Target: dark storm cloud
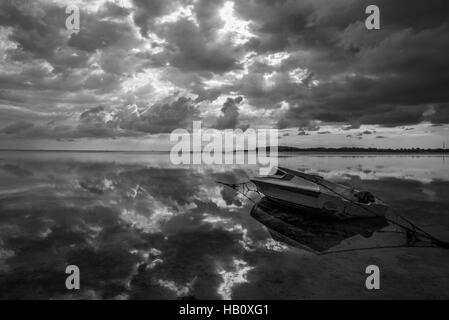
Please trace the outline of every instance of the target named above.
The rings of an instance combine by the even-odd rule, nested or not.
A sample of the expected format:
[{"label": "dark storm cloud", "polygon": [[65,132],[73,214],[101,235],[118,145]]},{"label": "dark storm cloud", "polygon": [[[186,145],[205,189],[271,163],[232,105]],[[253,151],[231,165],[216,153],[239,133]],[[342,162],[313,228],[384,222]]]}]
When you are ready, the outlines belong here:
[{"label": "dark storm cloud", "polygon": [[36,58],[53,59],[57,47],[63,45],[64,40],[62,35],[60,34],[61,26],[64,26],[65,21],[64,8],[51,5],[47,5],[40,7],[30,5],[29,1],[19,2],[21,1],[5,0],[0,5],[0,26],[12,27],[12,32],[9,36],[10,40],[18,43],[14,58],[17,60],[28,58],[28,54]]},{"label": "dark storm cloud", "polygon": [[[320,121],[358,128],[366,123],[390,127],[415,124],[425,121],[440,124],[448,124],[449,80],[449,2],[441,0],[417,1],[377,1],[381,14],[381,29],[368,31],[364,25],[366,5],[373,4],[367,0],[281,0],[235,1],[232,8],[226,0],[134,0],[126,7],[110,2],[95,5],[86,1],[81,6],[81,30],[77,33],[68,33],[65,27],[65,3],[6,1],[0,3],[0,103],[34,111],[36,115],[23,118],[9,109],[0,108],[2,134],[60,138],[101,137],[167,132],[177,128],[185,128],[192,119],[202,116],[197,104],[241,95],[248,107],[274,114],[270,121],[281,128],[296,127],[305,132],[319,130]],[[212,126],[219,128],[239,128],[239,102],[234,101],[223,107],[222,114]],[[244,114],[244,120],[257,126],[262,121],[253,115]],[[47,114],[55,123],[46,126],[36,114]],[[81,112],[103,105],[103,110],[80,117]],[[280,53],[286,57],[276,62],[269,56]],[[244,28],[243,40],[237,41]],[[25,129],[24,122],[34,124]],[[229,12],[222,14],[226,4]]]},{"label": "dark storm cloud", "polygon": [[297,38],[302,30],[306,27],[308,14],[311,14],[311,5],[306,1],[294,1],[277,0],[273,1],[236,1],[237,11],[242,18],[257,22],[253,29],[258,37],[251,40],[247,45],[250,50],[256,50],[259,52],[274,52],[288,50],[292,44],[293,38]]},{"label": "dark storm cloud", "polygon": [[135,9],[133,16],[134,21],[137,26],[139,26],[142,36],[147,37],[150,30],[154,25],[154,19],[160,16],[167,14],[175,5],[179,1],[155,0],[151,1],[141,0],[134,0],[133,3],[135,5]]},{"label": "dark storm cloud", "polygon": [[136,42],[136,38],[130,25],[124,22],[107,21],[99,20],[97,15],[83,14],[83,20],[81,26],[80,32],[72,34],[68,43],[68,45],[74,48],[92,53],[96,50],[106,48],[115,45],[123,49],[123,48],[132,47]]},{"label": "dark storm cloud", "polygon": [[238,68],[234,50],[230,44],[225,42],[217,42],[211,41],[201,33],[199,28],[193,22],[186,20],[182,20],[170,26],[162,33],[170,44],[168,51],[170,55],[169,61],[176,67],[188,71],[204,71],[220,73]]},{"label": "dark storm cloud", "polygon": [[144,110],[140,110],[135,106],[127,109],[107,110],[101,106],[95,107],[88,110],[81,114],[80,119],[80,125],[78,126],[79,134],[84,135],[93,135],[96,133],[102,136],[114,136],[122,134],[135,135],[146,133],[167,133],[179,128],[189,128],[196,117],[198,112],[191,99],[184,97],[180,97],[173,101],[161,104],[155,104]]},{"label": "dark storm cloud", "polygon": [[102,17],[112,17],[116,18],[121,17],[119,18],[128,16],[131,12],[132,11],[128,9],[111,2],[107,2],[103,4],[103,5],[99,10],[99,16]]},{"label": "dark storm cloud", "polygon": [[236,48],[228,41],[219,41],[217,35],[218,29],[223,26],[224,22],[218,15],[219,9],[223,7],[224,0],[204,1],[198,1],[193,5],[196,21],[186,18],[182,18],[175,22],[169,23],[157,23],[156,19],[194,2],[188,1],[148,1],[134,0],[137,7],[134,14],[134,20],[144,37],[148,37],[148,33],[153,33],[164,39],[168,43],[164,47],[165,54],[168,62],[172,65],[182,70],[187,71],[203,72],[203,71],[220,73],[238,68]]},{"label": "dark storm cloud", "polygon": [[113,138],[121,136],[136,136],[148,134],[167,133],[180,128],[191,129],[193,120],[198,119],[198,109],[190,98],[180,97],[169,102],[163,103],[158,103],[140,110],[136,105],[129,106],[125,108],[108,108],[104,106],[95,106],[79,114],[77,119],[65,125],[60,125],[58,119],[44,123],[38,114],[33,116],[34,122],[26,121],[17,121],[0,129],[0,133],[11,135],[31,137],[39,136],[39,137],[67,139],[90,137]]},{"label": "dark storm cloud", "polygon": [[[2,99],[8,104],[25,106],[36,109],[45,108],[54,110],[57,104],[71,105],[67,110],[87,102],[92,103],[103,98],[99,95],[115,90],[122,80],[114,74],[103,72],[89,62],[95,49],[100,49],[104,52],[99,53],[100,64],[107,64],[102,60],[106,50],[114,46],[123,50],[127,50],[136,43],[136,38],[129,25],[114,21],[104,21],[98,16],[81,11],[82,23],[80,32],[69,37],[65,28],[65,20],[67,16],[64,5],[50,4],[35,2],[5,1],[0,4],[0,25],[8,29],[2,29],[7,40],[12,44],[5,48],[2,64],[16,67],[14,74],[9,70],[0,76],[0,81],[2,88]],[[112,14],[111,8],[99,10],[103,16]],[[121,62],[132,66],[129,60],[123,58]],[[97,95],[87,99],[90,90]],[[1,49],[7,42],[3,41],[0,45]],[[77,92],[76,96],[72,95]]]},{"label": "dark storm cloud", "polygon": [[242,97],[238,97],[234,99],[229,97],[224,104],[221,110],[222,114],[218,119],[214,127],[218,129],[234,129],[238,127],[239,123],[239,111],[238,104],[242,102]]},{"label": "dark storm cloud", "polygon": [[126,114],[119,114],[119,125],[121,128],[139,132],[152,133],[167,133],[179,128],[188,128],[192,126],[192,121],[198,116],[198,111],[191,99],[185,97],[181,97],[171,103],[155,104],[146,110],[131,117]]},{"label": "dark storm cloud", "polygon": [[[330,122],[342,122],[375,123],[391,126],[395,125],[421,122],[423,114],[431,103],[447,101],[449,96],[444,88],[449,78],[449,63],[445,57],[449,54],[448,19],[449,5],[445,1],[418,2],[394,1],[381,1],[376,3],[381,9],[381,30],[372,32],[366,30],[363,21],[366,16],[363,11],[369,3],[365,1],[309,1],[297,2],[293,1],[265,2],[266,1],[248,2],[238,2],[241,14],[259,23],[255,31],[259,36],[252,49],[262,52],[274,52],[282,48],[287,51],[302,50],[310,51],[312,55],[293,55],[284,64],[305,66],[311,69],[317,79],[322,80],[322,85],[308,90],[292,87],[288,90],[282,85],[283,94],[281,98],[298,105],[286,114],[280,125],[293,125],[305,119],[314,119]],[[270,103],[276,102],[276,93],[267,92],[256,96],[259,101],[265,99]],[[278,44],[271,49],[272,42]]]}]

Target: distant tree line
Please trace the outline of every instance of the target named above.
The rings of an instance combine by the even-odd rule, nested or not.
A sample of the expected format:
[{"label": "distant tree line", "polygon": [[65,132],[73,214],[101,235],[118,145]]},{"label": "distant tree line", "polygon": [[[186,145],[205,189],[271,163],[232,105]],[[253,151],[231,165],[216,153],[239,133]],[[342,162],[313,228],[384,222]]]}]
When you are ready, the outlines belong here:
[{"label": "distant tree line", "polygon": [[[304,148],[300,148],[285,146],[278,146],[278,152],[324,152],[357,153],[420,153],[446,153],[449,151],[447,149],[439,148],[429,148],[425,149],[421,148],[377,148],[371,147],[367,148],[357,147],[350,147],[330,148],[322,147]],[[270,147],[266,147],[266,151],[270,151]],[[257,151],[264,150],[259,148],[258,147]]]}]

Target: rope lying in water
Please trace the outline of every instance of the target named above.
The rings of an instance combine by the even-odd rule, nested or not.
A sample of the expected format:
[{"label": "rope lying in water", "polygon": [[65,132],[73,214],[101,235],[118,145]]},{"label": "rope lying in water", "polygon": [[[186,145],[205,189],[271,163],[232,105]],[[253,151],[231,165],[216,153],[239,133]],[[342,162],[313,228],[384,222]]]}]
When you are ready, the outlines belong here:
[{"label": "rope lying in water", "polygon": [[[219,181],[215,181],[215,182],[231,188],[235,190],[237,192],[242,195],[249,200],[254,204],[256,204],[256,202],[248,196],[248,193],[253,192],[258,194],[261,198],[263,197],[259,190],[258,191],[257,186],[255,189],[251,188],[248,185],[252,182],[250,181],[233,184],[230,184]],[[240,186],[242,189],[242,191],[239,190]]]}]

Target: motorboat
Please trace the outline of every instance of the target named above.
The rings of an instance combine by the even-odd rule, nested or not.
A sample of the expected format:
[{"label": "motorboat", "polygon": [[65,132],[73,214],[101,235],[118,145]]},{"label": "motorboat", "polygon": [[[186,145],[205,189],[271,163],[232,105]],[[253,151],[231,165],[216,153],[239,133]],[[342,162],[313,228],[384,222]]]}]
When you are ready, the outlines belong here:
[{"label": "motorboat", "polygon": [[384,216],[389,208],[386,204],[369,192],[355,189],[347,186],[326,180],[322,176],[310,174],[282,167],[278,167],[273,175],[253,177],[250,181],[255,184],[259,192],[274,201],[292,206],[328,217],[338,219],[347,219],[359,217],[374,217]]},{"label": "motorboat", "polygon": [[349,220],[344,220],[336,221],[290,206],[274,202],[268,198],[264,197],[254,205],[251,211],[251,216],[265,226],[274,240],[294,247],[317,253],[322,253],[340,245],[346,240],[351,238],[360,237],[360,240],[372,237],[374,233],[388,226],[389,225],[385,217],[356,218]]}]

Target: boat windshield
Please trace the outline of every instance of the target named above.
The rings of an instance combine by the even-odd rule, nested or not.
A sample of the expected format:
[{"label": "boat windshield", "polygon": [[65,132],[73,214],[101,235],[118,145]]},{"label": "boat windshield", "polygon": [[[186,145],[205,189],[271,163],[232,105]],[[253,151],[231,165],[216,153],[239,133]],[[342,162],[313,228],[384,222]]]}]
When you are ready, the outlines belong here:
[{"label": "boat windshield", "polygon": [[273,176],[277,176],[281,177],[285,175],[286,173],[279,169],[277,169],[277,170],[274,174]]},{"label": "boat windshield", "polygon": [[269,177],[272,178],[283,180],[291,180],[294,176],[283,171],[279,169],[277,169],[277,170],[274,174]]}]

